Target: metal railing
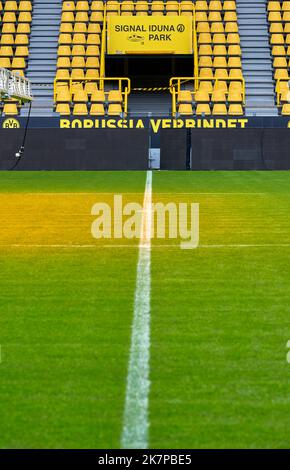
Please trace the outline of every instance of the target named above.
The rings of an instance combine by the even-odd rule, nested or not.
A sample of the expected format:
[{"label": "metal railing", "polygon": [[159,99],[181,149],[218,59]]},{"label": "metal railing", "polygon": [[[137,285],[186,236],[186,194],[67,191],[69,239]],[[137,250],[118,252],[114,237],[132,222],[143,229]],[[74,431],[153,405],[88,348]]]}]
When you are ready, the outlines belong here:
[{"label": "metal railing", "polygon": [[[200,79],[197,77],[172,77],[170,80],[170,92],[172,95],[172,115],[175,117],[177,113],[177,98],[179,93],[182,89],[182,85],[192,83],[193,89],[188,90],[191,94],[194,102],[194,95],[198,90],[200,81],[205,81],[210,82],[215,84],[221,82],[227,81],[227,79],[208,77],[203,77]],[[241,92],[242,96],[243,104],[245,104],[245,82],[244,78],[235,78],[230,80],[230,82],[241,82],[242,86],[242,90]]]},{"label": "metal railing", "polygon": [[284,90],[284,89],[282,90],[281,82],[287,82],[288,84],[288,94],[289,100],[286,100],[290,102],[290,80],[285,79],[281,78],[278,78],[276,82],[276,91],[275,89],[277,96],[277,106],[282,106],[281,101],[281,96]]},{"label": "metal railing", "polygon": [[0,68],[0,99],[15,99],[24,102],[29,102],[33,100],[31,85],[30,81],[16,73],[14,73],[4,68]]},{"label": "metal railing", "polygon": [[105,96],[109,94],[110,91],[114,90],[114,88],[110,88],[109,90],[105,90],[105,84],[110,82],[110,85],[117,84],[118,86],[118,90],[121,94],[123,99],[123,103],[124,113],[127,114],[128,112],[128,96],[131,91],[131,83],[130,79],[122,77],[100,77],[96,79],[85,79],[81,80],[73,79],[54,79],[54,102],[58,101],[57,100],[57,94],[60,86],[68,86],[70,92],[72,96],[73,92],[73,86],[77,84],[96,83],[99,90],[104,91]]}]

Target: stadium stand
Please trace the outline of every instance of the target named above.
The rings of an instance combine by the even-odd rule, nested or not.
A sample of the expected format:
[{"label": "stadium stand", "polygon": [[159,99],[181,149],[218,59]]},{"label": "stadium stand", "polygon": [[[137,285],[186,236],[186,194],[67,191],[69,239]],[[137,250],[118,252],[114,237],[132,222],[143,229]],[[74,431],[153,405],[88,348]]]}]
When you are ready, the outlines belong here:
[{"label": "stadium stand", "polygon": [[268,4],[268,16],[270,36],[270,41],[272,49],[273,61],[274,77],[276,86],[275,87],[277,95],[277,104],[280,110],[283,115],[290,115],[290,107],[289,100],[290,96],[289,83],[289,73],[290,41],[290,1],[284,1],[280,2],[270,0]]},{"label": "stadium stand", "polygon": [[[1,20],[0,27],[0,67],[5,68],[23,76],[26,71],[29,52],[28,46],[29,46],[31,28],[32,14],[32,2],[20,0],[16,1],[0,1],[0,16]],[[18,115],[19,109],[19,102],[15,100],[5,100],[3,107],[3,115]]]}]

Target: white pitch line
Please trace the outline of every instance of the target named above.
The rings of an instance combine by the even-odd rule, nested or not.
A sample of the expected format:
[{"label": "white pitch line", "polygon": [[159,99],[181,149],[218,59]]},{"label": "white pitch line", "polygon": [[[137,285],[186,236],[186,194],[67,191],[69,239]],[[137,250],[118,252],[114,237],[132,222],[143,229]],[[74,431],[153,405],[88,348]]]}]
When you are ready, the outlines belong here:
[{"label": "white pitch line", "polygon": [[151,210],[152,204],[152,171],[148,171],[144,196],[142,221],[136,282],[133,320],[130,353],[127,382],[123,429],[121,443],[122,448],[127,449],[146,449],[148,446],[148,438],[149,424],[148,413],[150,382],[149,378],[150,364],[150,309],[151,287],[151,230],[152,214]]}]

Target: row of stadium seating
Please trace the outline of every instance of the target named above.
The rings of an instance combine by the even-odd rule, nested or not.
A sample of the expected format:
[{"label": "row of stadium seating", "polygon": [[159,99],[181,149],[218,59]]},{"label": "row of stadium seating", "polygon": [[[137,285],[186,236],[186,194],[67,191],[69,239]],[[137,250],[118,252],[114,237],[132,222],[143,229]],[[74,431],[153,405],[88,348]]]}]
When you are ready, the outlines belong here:
[{"label": "row of stadium seating", "polygon": [[[9,1],[0,1],[0,67],[10,69],[24,77],[27,66],[27,61],[29,53],[29,47],[32,17],[32,1],[28,0]],[[19,111],[19,104],[16,100],[4,101],[3,110],[4,114],[11,115],[17,115]]]},{"label": "row of stadium seating", "polygon": [[290,55],[290,1],[269,1],[268,6],[268,15],[270,38],[272,49],[274,76],[276,86],[275,86],[277,97],[277,104],[282,105],[281,112],[284,115],[290,115],[290,100],[289,77]]}]

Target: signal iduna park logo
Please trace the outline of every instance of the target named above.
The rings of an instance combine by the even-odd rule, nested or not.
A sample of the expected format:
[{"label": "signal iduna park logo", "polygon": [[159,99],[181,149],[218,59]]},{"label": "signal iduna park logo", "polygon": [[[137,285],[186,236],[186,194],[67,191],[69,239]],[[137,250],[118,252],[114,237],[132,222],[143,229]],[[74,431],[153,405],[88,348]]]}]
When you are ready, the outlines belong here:
[{"label": "signal iduna park logo", "polygon": [[187,55],[193,53],[193,41],[192,22],[190,17],[124,17],[116,16],[108,18],[107,53],[110,54],[158,54],[162,53]]}]

